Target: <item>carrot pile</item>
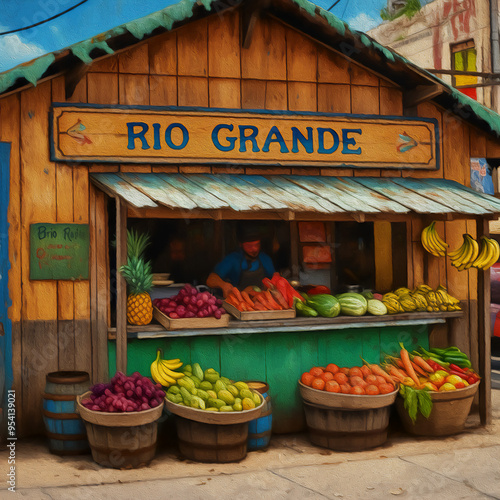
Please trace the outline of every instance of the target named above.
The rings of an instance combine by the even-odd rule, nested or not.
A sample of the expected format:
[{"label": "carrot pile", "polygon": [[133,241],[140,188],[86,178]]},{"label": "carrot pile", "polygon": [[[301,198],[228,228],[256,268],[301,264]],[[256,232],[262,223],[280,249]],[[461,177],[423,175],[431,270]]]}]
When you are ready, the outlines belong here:
[{"label": "carrot pile", "polygon": [[240,311],[254,311],[283,310],[293,308],[295,300],[304,300],[300,294],[290,285],[288,281],[276,272],[271,279],[267,278],[263,279],[264,290],[254,287],[248,287],[241,291],[234,287],[225,299],[227,303],[231,304]]},{"label": "carrot pile", "polygon": [[[423,388],[426,383],[430,383],[426,378],[435,371],[421,356],[416,355],[412,355],[400,344],[401,348],[400,353],[400,357],[389,356],[385,356],[385,362],[382,366],[395,382],[403,383],[405,385],[413,385],[417,388]],[[437,387],[428,386],[428,389],[437,390]]]}]

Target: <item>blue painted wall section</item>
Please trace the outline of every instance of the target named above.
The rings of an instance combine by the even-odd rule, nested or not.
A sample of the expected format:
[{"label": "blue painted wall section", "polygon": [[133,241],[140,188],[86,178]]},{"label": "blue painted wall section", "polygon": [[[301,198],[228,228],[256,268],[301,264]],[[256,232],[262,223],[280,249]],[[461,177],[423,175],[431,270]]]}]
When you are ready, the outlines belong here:
[{"label": "blue painted wall section", "polygon": [[0,321],[3,325],[4,335],[0,337],[0,397],[2,413],[0,419],[0,437],[2,441],[6,435],[6,423],[7,391],[12,388],[13,379],[12,362],[12,327],[10,319],[8,317],[8,309],[12,303],[9,298],[8,281],[8,273],[10,266],[8,248],[8,228],[7,213],[9,201],[10,177],[10,143],[0,143]]}]

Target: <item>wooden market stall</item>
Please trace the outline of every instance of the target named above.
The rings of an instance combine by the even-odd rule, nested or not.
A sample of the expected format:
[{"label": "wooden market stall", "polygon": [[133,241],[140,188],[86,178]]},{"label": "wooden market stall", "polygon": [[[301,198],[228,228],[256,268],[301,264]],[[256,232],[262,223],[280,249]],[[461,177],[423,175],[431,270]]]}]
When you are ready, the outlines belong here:
[{"label": "wooden market stall", "polygon": [[[0,156],[2,172],[10,172],[8,203],[8,292],[11,303],[4,325],[6,342],[12,342],[12,357],[7,363],[17,395],[19,435],[42,432],[40,401],[47,371],[88,370],[93,381],[103,381],[117,369],[146,373],[158,346],[187,362],[196,361],[238,378],[267,380],[274,398],[276,431],[297,431],[304,425],[295,382],[305,368],[336,358],[346,365],[359,363],[359,355],[374,361],[402,341],[411,345],[457,345],[468,354],[483,378],[478,402],[482,423],[490,422],[489,309],[489,274],[472,269],[460,273],[445,259],[426,254],[419,240],[423,227],[437,219],[438,233],[455,249],[466,232],[477,238],[488,233],[488,221],[500,215],[500,203],[494,198],[470,190],[470,158],[499,158],[500,117],[321,9],[303,0],[277,0],[269,2],[244,1],[231,8],[226,2],[181,3],[0,75],[0,142],[10,145]],[[228,234],[237,220],[261,220],[279,229],[290,277],[299,278],[303,254],[300,238],[300,223],[322,222],[335,269],[339,245],[347,245],[354,226],[368,228],[372,287],[382,293],[398,286],[443,285],[462,302],[463,312],[401,314],[393,316],[311,320],[303,318],[246,323],[233,321],[225,329],[168,331],[157,323],[142,327],[128,327],[125,313],[126,287],[116,270],[125,260],[127,227],[189,228],[202,235],[200,247],[210,249],[197,260],[213,265],[222,254]]]}]

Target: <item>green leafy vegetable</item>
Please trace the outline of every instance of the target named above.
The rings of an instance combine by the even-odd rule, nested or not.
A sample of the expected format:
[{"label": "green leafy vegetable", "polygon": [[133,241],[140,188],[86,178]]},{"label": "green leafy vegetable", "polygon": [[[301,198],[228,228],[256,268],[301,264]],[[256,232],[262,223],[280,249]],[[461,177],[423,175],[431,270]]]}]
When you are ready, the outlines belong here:
[{"label": "green leafy vegetable", "polygon": [[413,389],[412,387],[401,385],[399,394],[403,397],[404,403],[404,407],[407,411],[413,423],[417,422],[416,421],[418,410],[426,418],[428,418],[432,410],[432,401],[431,396],[427,390],[417,389]]},{"label": "green leafy vegetable", "polygon": [[426,390],[418,390],[414,392],[418,393],[417,394],[418,404],[420,412],[425,418],[429,417],[432,410],[433,405],[432,400],[430,393]]}]

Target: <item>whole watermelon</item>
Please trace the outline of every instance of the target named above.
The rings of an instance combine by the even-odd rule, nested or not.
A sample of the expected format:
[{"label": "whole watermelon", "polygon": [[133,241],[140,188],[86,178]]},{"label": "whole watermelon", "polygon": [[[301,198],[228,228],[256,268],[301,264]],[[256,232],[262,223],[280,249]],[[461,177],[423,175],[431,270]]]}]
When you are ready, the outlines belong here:
[{"label": "whole watermelon", "polygon": [[318,294],[309,297],[305,304],[317,311],[320,316],[332,318],[339,315],[341,309],[339,301],[332,295],[328,294]]}]

